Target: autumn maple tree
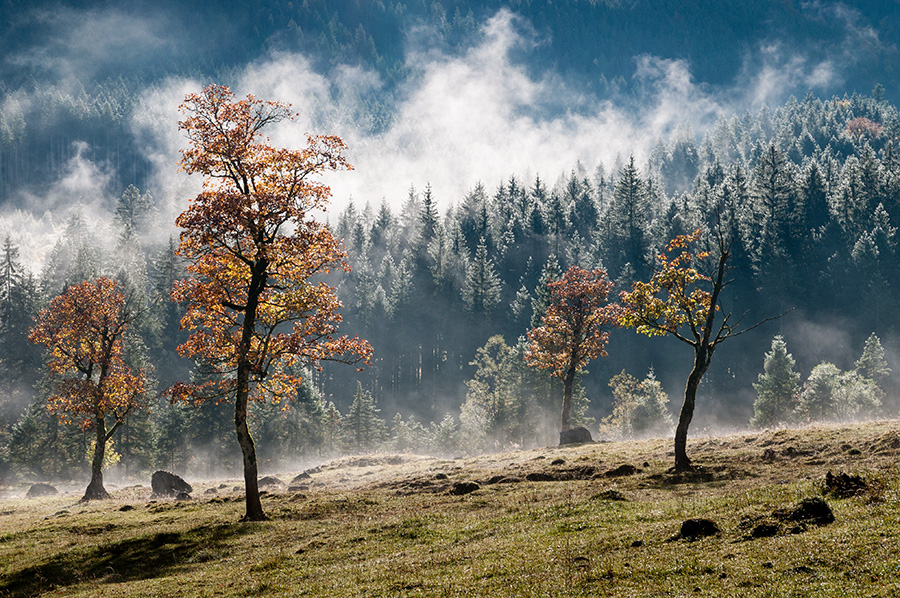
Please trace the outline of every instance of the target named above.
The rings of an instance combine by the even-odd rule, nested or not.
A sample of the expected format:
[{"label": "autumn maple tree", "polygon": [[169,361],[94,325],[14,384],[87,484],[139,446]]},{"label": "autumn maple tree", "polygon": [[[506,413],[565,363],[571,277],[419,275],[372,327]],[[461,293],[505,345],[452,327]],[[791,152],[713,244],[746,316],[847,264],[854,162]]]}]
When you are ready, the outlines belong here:
[{"label": "autumn maple tree", "polygon": [[331,190],[316,178],[324,172],[351,168],[342,154],[346,145],[336,136],[308,136],[306,147],[296,150],[272,148],[261,132],[265,126],[294,117],[288,105],[248,96],[238,101],[227,87],[213,85],[186,97],[180,108],[185,116],[178,126],[186,132],[191,146],[182,151],[182,169],[205,176],[203,190],[175,222],[182,230],[177,253],[187,260],[189,277],[176,283],[171,296],[188,307],[180,325],[192,334],[178,349],[183,356],[197,359],[216,374],[207,381],[176,384],[169,392],[174,400],[233,399],[236,435],[242,451],[246,496],[246,520],[265,520],[259,497],[256,449],[247,424],[248,403],[252,400],[278,400],[291,395],[299,382],[297,362],[318,366],[323,359],[353,363],[368,361],[372,349],[365,340],[336,335],[340,304],[332,287],[315,278],[335,268],[347,268],[345,254],[327,226],[314,218],[314,213],[325,209]]},{"label": "autumn maple tree", "polygon": [[563,394],[561,416],[561,433],[571,429],[573,391],[576,374],[584,368],[590,360],[605,356],[610,328],[617,326],[621,308],[616,304],[607,302],[613,284],[603,269],[587,270],[572,265],[559,280],[548,283],[549,303],[539,326],[528,332],[529,344],[525,354],[525,359],[529,365],[549,370],[551,374],[563,380]]},{"label": "autumn maple tree", "polygon": [[[714,352],[722,341],[751,330],[769,319],[739,331],[740,318],[735,320],[729,312],[717,317],[721,310],[722,292],[730,282],[727,278],[727,263],[730,256],[732,239],[720,234],[713,234],[712,251],[696,250],[703,235],[699,229],[690,234],[677,236],[669,242],[664,252],[657,256],[659,265],[648,282],[635,282],[631,291],[623,291],[620,295],[623,308],[620,324],[635,328],[637,332],[652,336],[669,335],[691,346],[694,352],[693,366],[688,377],[675,434],[675,471],[691,470],[691,462],[686,453],[687,434],[693,416],[699,383],[710,365]],[[703,273],[710,265],[712,270],[711,274]]]},{"label": "autumn maple tree", "polygon": [[123,357],[125,335],[137,314],[130,307],[123,290],[117,282],[107,277],[100,277],[68,288],[38,313],[29,335],[29,341],[47,346],[48,352],[48,368],[57,378],[57,392],[48,401],[48,408],[65,420],[78,419],[85,430],[94,429],[95,441],[91,467],[91,479],[82,500],[102,499],[110,497],[104,487],[102,468],[108,443],[127,415],[143,401],[145,372],[128,367]]}]

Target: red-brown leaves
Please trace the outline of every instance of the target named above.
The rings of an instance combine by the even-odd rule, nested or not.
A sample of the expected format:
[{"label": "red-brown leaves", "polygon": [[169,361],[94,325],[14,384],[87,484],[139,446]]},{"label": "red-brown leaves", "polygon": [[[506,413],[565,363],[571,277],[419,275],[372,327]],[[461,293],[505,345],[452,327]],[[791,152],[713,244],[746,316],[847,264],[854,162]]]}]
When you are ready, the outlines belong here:
[{"label": "red-brown leaves", "polygon": [[577,371],[585,366],[589,360],[607,355],[605,349],[608,340],[608,329],[617,325],[620,309],[617,304],[608,304],[607,299],[614,284],[607,277],[606,272],[600,269],[588,271],[573,265],[559,281],[549,283],[550,303],[540,325],[527,334],[531,342],[525,354],[528,364],[550,370],[553,375],[562,378],[572,367]]},{"label": "red-brown leaves", "polygon": [[282,394],[299,381],[285,372],[297,361],[317,366],[321,360],[368,361],[372,351],[366,340],[336,336],[340,304],[332,287],[312,279],[335,268],[347,269],[345,256],[327,226],[314,220],[311,213],[326,206],[331,190],[314,178],[325,171],[351,168],[342,154],[345,144],[335,136],[308,137],[307,146],[299,150],[271,148],[260,132],[267,124],[293,117],[286,104],[259,101],[252,96],[236,102],[227,87],[211,86],[186,98],[181,110],[188,116],[178,126],[187,132],[192,146],[182,152],[184,171],[206,175],[204,190],[176,220],[182,231],[178,254],[188,259],[190,278],[178,282],[172,292],[173,299],[188,304],[181,328],[192,332],[187,342],[177,348],[183,356],[200,358],[221,375],[217,380],[201,384],[178,384],[168,392],[174,398],[196,398],[210,394],[222,397],[235,391],[234,373],[245,364],[255,385],[254,398]]},{"label": "red-brown leaves", "polygon": [[53,373],[63,377],[58,385],[58,394],[49,400],[50,410],[65,415],[70,414],[81,418],[83,427],[89,428],[97,418],[111,413],[119,417],[138,404],[144,392],[143,372],[134,373],[123,361],[123,340],[129,321],[124,294],[115,281],[104,276],[68,288],[65,293],[55,298],[37,316],[28,338],[32,342],[46,345],[49,350],[48,366]]}]

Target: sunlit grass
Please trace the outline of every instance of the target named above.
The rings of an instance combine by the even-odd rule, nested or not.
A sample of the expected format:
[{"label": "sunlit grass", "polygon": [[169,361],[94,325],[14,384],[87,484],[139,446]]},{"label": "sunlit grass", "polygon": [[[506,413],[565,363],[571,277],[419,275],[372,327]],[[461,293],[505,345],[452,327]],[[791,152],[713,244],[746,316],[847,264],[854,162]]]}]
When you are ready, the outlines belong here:
[{"label": "sunlit grass", "polygon": [[[197,485],[194,502],[149,501],[149,489],[118,490],[111,501],[78,504],[78,495],[0,502],[0,596],[686,596],[891,596],[900,586],[900,476],[897,468],[896,422],[694,440],[689,451],[706,472],[694,478],[674,478],[669,472],[668,440],[599,444],[492,455],[477,459],[373,459],[365,466],[346,458],[325,466],[305,493],[273,492],[262,499],[271,522],[238,524],[243,508],[240,496],[228,489],[211,496],[202,492],[215,484]],[[879,492],[845,499],[826,497],[835,515],[834,523],[752,540],[750,523],[821,492],[827,470],[854,472],[879,483]],[[482,484],[476,492],[458,497],[445,492],[454,481],[484,481],[497,474],[524,480],[527,473],[560,471],[587,465],[595,467],[595,477],[567,481]],[[698,540],[675,539],[685,518],[714,519],[721,532]],[[625,462],[642,471],[622,478],[603,475]]]}]

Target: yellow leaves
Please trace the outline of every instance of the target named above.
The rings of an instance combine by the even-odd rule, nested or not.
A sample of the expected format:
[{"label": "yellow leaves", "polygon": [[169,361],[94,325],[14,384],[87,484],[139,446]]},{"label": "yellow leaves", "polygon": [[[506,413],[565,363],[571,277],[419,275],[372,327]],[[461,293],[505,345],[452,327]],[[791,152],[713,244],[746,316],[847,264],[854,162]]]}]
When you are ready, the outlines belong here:
[{"label": "yellow leaves", "polygon": [[670,259],[665,255],[659,255],[660,266],[648,282],[635,282],[632,291],[623,291],[620,296],[625,309],[620,322],[623,326],[635,328],[638,333],[654,336],[677,334],[680,328],[687,326],[696,332],[702,330],[711,304],[711,293],[698,285],[711,280],[691,266],[695,260],[707,260],[710,253],[703,251],[693,254],[690,246],[701,238],[701,233],[699,229],[688,235],[680,235],[669,242],[665,253],[675,255]]}]

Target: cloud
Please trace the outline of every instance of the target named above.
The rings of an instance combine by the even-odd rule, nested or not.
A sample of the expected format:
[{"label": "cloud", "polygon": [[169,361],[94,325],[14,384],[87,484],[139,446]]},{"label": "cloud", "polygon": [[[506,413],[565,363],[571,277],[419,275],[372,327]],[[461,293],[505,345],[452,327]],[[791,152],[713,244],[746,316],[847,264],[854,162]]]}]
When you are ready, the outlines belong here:
[{"label": "cloud", "polygon": [[162,54],[172,55],[175,47],[172,24],[157,13],[153,14],[128,12],[120,9],[96,9],[82,10],[66,7],[56,7],[52,10],[33,10],[24,19],[39,27],[45,34],[41,42],[12,55],[7,59],[14,65],[27,68],[39,75],[46,75],[58,82],[86,81],[108,68],[126,66],[130,68],[158,60]]},{"label": "cloud", "polygon": [[771,42],[760,45],[755,53],[746,57],[736,91],[736,99],[752,106],[770,105],[782,102],[788,93],[804,92],[810,90],[824,91],[840,83],[841,76],[835,63],[831,58],[819,60],[790,49],[780,42]]},{"label": "cloud", "polygon": [[186,146],[187,139],[184,133],[178,130],[177,124],[181,117],[178,107],[188,93],[200,91],[201,84],[195,80],[183,78],[170,78],[144,91],[132,115],[129,126],[138,146],[143,148],[144,156],[151,165],[153,170],[151,190],[155,198],[161,222],[168,224],[161,227],[161,233],[166,237],[174,232],[174,221],[177,215],[187,207],[190,198],[199,193],[201,182],[198,177],[188,177],[179,171],[180,149]]},{"label": "cloud", "polygon": [[611,164],[619,154],[646,154],[652,141],[672,124],[654,122],[664,117],[657,111],[652,120],[636,121],[612,103],[585,96],[550,72],[536,79],[510,57],[513,50],[529,43],[522,21],[505,9],[487,21],[482,30],[482,41],[458,57],[410,48],[406,67],[416,74],[396,94],[389,125],[376,133],[362,118],[358,103],[382,85],[374,73],[343,67],[331,79],[314,72],[305,57],[280,53],[247,69],[238,90],[291,102],[301,115],[299,122],[282,127],[272,135],[273,141],[302,143],[301,131],[339,134],[350,146],[349,157],[356,169],[330,178],[338,204],[352,196],[357,201],[379,202],[383,198],[398,207],[411,184],[421,188],[430,183],[440,204],[456,203],[479,180],[492,187],[513,174],[530,179],[538,173],[551,179],[581,163],[591,168],[602,162]]},{"label": "cloud", "polygon": [[[38,195],[24,191],[0,213],[0,236],[10,238],[20,249],[20,260],[35,272],[39,271],[69,219],[77,211],[83,215],[99,241],[109,240],[105,230],[112,218],[115,202],[109,186],[113,176],[103,164],[89,159],[90,148],[85,142],[75,142],[73,155],[66,163],[59,177],[44,194]],[[38,210],[25,208],[25,206],[40,206]]]}]

